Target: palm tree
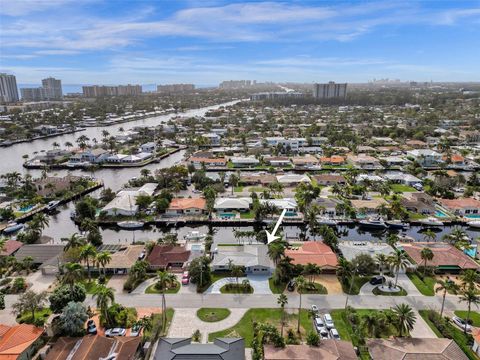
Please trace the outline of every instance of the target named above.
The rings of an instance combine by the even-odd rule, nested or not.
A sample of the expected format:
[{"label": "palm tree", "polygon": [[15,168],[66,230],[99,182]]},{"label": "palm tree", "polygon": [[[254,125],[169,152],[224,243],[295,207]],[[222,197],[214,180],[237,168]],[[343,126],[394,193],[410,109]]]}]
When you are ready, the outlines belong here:
[{"label": "palm tree", "polygon": [[455,246],[457,242],[461,242],[468,238],[468,236],[465,231],[461,228],[457,226],[455,226],[452,230],[450,234],[444,236],[444,239],[452,245]]},{"label": "palm tree", "polygon": [[275,266],[277,265],[279,260],[284,256],[285,251],[285,247],[282,242],[276,241],[272,241],[268,246],[268,255],[273,262]]},{"label": "palm tree", "polygon": [[277,302],[280,306],[282,310],[281,329],[281,336],[283,339],[283,334],[285,319],[284,320],[285,314],[284,309],[286,304],[288,304],[288,299],[286,295],[282,293],[283,294],[280,294],[277,300]]},{"label": "palm tree", "polygon": [[234,192],[234,188],[237,186],[238,186],[239,181],[239,177],[235,174],[231,174],[229,178],[229,183],[231,187],[231,193],[233,197]]},{"label": "palm tree", "polygon": [[305,278],[301,275],[296,278],[297,290],[299,294],[299,302],[298,315],[297,332],[300,333],[300,322],[301,312],[302,298],[302,294],[306,289],[306,287],[307,283]]},{"label": "palm tree", "polygon": [[114,289],[110,287],[107,287],[103,285],[98,285],[95,290],[93,295],[93,299],[96,299],[96,304],[98,309],[99,309],[104,321],[108,323],[109,319],[108,318],[108,311],[109,305],[114,303]]},{"label": "palm tree", "polygon": [[436,236],[435,232],[432,231],[434,230],[428,229],[424,232],[423,237],[424,241],[428,242],[436,240]]},{"label": "palm tree", "polygon": [[407,304],[397,304],[392,310],[396,318],[396,323],[399,336],[402,337],[410,332],[413,328],[416,321],[416,316],[414,312],[411,307]]},{"label": "palm tree", "polygon": [[422,260],[424,260],[424,266],[423,273],[423,277],[425,277],[427,264],[427,261],[431,261],[433,259],[434,255],[434,254],[430,248],[426,247],[422,249],[420,255]]},{"label": "palm tree", "polygon": [[368,313],[362,318],[362,322],[361,325],[365,332],[367,337],[374,337],[379,322],[375,312],[371,312],[373,313]]},{"label": "palm tree", "polygon": [[111,257],[112,258],[110,253],[106,251],[102,251],[96,255],[96,261],[99,267],[102,267],[103,273],[104,277],[105,275],[105,266],[111,261]]},{"label": "palm tree", "polygon": [[477,293],[476,289],[469,287],[470,288],[465,288],[461,291],[461,295],[459,299],[459,302],[465,302],[468,304],[467,317],[465,321],[464,333],[468,332],[467,331],[467,325],[470,320],[471,306],[473,303],[477,308],[480,303],[480,298]]},{"label": "palm tree", "polygon": [[233,265],[231,268],[231,275],[236,278],[236,283],[238,286],[238,278],[243,275],[243,270],[241,266]]},{"label": "palm tree", "polygon": [[394,233],[392,233],[388,235],[386,239],[387,244],[391,246],[393,248],[395,248],[396,243],[400,240],[398,235]]},{"label": "palm tree", "polygon": [[395,288],[397,287],[399,272],[407,267],[409,263],[407,255],[403,251],[397,250],[396,249],[395,253],[389,256],[389,261],[390,265],[393,269],[396,274],[395,284]]},{"label": "palm tree", "polygon": [[63,265],[63,274],[61,278],[61,282],[64,284],[69,285],[72,290],[76,282],[77,282],[83,279],[84,273],[84,269],[82,265],[78,263],[72,263],[70,262]]},{"label": "palm tree", "polygon": [[440,317],[444,316],[443,315],[445,300],[447,292],[454,293],[456,293],[460,289],[458,285],[455,282],[451,281],[437,280],[438,287],[436,288],[435,292],[443,291],[442,298],[442,304],[440,313]]},{"label": "palm tree", "polygon": [[469,269],[465,271],[460,275],[460,279],[462,282],[462,287],[464,288],[468,288],[475,289],[475,284],[479,282],[480,280],[480,276],[476,271],[472,269]]},{"label": "palm tree", "polygon": [[61,241],[66,241],[67,243],[65,247],[64,246],[64,251],[75,248],[80,247],[85,245],[85,239],[81,237],[80,236],[78,233],[74,233],[68,238],[62,238]]},{"label": "palm tree", "polygon": [[383,275],[383,271],[384,269],[388,264],[388,256],[382,253],[379,253],[378,255],[377,253],[375,258],[380,270],[380,275],[384,276]]},{"label": "palm tree", "polygon": [[97,252],[96,248],[91,244],[87,244],[82,247],[80,254],[80,258],[86,262],[88,275],[89,281],[91,280],[90,263],[90,259],[94,260],[96,258]]},{"label": "palm tree", "polygon": [[46,214],[40,212],[34,215],[31,222],[30,223],[30,228],[35,230],[33,231],[43,230],[49,225],[49,221],[48,216],[44,215]]},{"label": "palm tree", "polygon": [[176,283],[176,276],[166,271],[158,271],[157,274],[157,289],[159,289],[162,295],[162,328],[165,329],[166,323],[166,303],[165,292],[168,286],[172,286],[171,285]]},{"label": "palm tree", "polygon": [[336,274],[341,278],[342,284],[345,284],[347,279],[351,277],[353,273],[353,268],[350,262],[346,259],[344,257],[340,257],[338,263]]}]

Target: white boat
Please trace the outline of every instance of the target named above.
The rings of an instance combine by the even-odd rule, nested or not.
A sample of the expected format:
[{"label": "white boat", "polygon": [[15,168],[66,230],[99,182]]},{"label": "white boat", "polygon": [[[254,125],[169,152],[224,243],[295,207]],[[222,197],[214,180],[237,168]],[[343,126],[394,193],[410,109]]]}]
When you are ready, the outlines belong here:
[{"label": "white boat", "polygon": [[8,234],[10,234],[16,232],[20,230],[24,227],[24,224],[19,224],[15,222],[10,222],[6,225],[8,226],[3,230],[3,233]]},{"label": "white boat", "polygon": [[367,219],[359,221],[359,225],[362,227],[377,229],[385,229],[387,226],[383,220],[384,219],[378,218],[369,218],[371,219]]},{"label": "white boat", "polygon": [[339,223],[336,220],[325,216],[317,216],[316,219],[319,225],[326,225],[331,226],[335,226]]},{"label": "white boat", "polygon": [[117,226],[124,229],[139,229],[144,227],[144,222],[140,221],[130,220],[129,221],[125,221],[117,222]]},{"label": "white boat", "polygon": [[47,205],[46,209],[47,211],[51,211],[55,209],[60,203],[60,201],[50,201]]},{"label": "white boat", "polygon": [[480,228],[480,220],[472,220],[474,221],[469,221],[467,224],[470,226],[468,227],[476,228]]},{"label": "white boat", "polygon": [[186,240],[191,240],[196,241],[203,240],[206,236],[206,234],[202,233],[201,233],[198,231],[191,231],[185,235],[184,238]]},{"label": "white boat", "polygon": [[418,220],[420,221],[418,222],[424,226],[434,227],[435,226],[444,226],[444,223],[436,218],[434,217],[429,217],[427,218]]},{"label": "white boat", "polygon": [[400,220],[387,220],[389,221],[385,221],[386,224],[389,228],[394,229],[405,229],[409,228],[410,225]]}]

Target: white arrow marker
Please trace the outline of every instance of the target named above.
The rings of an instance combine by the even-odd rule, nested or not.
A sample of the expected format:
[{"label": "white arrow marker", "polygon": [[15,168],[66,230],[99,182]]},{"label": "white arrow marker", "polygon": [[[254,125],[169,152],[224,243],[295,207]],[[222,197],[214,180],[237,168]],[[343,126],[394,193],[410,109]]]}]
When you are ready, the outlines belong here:
[{"label": "white arrow marker", "polygon": [[265,231],[267,235],[267,244],[268,244],[275,240],[279,238],[279,237],[275,235],[278,229],[281,224],[286,213],[287,209],[283,209],[283,210],[271,234],[266,229]]}]

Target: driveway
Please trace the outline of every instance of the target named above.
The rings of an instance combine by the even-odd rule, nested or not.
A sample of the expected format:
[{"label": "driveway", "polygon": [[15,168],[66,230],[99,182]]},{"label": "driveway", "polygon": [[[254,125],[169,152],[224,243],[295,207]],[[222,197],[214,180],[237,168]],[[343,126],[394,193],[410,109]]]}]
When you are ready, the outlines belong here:
[{"label": "driveway", "polygon": [[[403,288],[407,291],[408,295],[423,296],[418,290],[411,280],[410,280],[406,274],[399,273],[398,280],[397,284]],[[371,295],[373,290],[377,285],[372,285],[367,282],[361,288],[358,295]],[[395,277],[384,276],[386,279],[385,284],[392,280],[392,283],[395,283]]]},{"label": "driveway", "polygon": [[26,281],[30,288],[28,289],[35,291],[36,293],[44,291],[49,291],[53,290],[52,286],[57,279],[55,275],[43,275],[41,271],[37,271],[30,274],[26,277]]},{"label": "driveway", "polygon": [[437,338],[437,336],[436,335],[425,321],[420,315],[417,311],[415,311],[416,319],[416,321],[413,329],[410,334],[412,338]]},{"label": "driveway", "polygon": [[[248,279],[250,283],[254,290],[254,294],[272,294],[270,289],[268,280],[270,276],[268,275],[247,275],[247,277],[242,277],[238,278],[238,283],[241,284],[243,280]],[[217,281],[208,288],[205,292],[205,294],[221,294],[220,289],[225,285],[229,284],[236,283],[236,278],[231,277],[227,277],[221,279]]]},{"label": "driveway", "polygon": [[108,282],[107,286],[110,287],[112,287],[115,291],[115,293],[122,293],[123,291],[123,285],[127,278],[127,276],[123,275],[113,275]]}]

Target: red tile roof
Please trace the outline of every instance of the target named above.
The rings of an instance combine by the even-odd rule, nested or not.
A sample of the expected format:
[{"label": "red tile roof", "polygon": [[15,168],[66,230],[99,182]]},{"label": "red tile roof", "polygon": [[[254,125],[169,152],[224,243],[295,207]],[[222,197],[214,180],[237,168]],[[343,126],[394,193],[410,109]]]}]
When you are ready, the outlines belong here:
[{"label": "red tile roof", "polygon": [[17,359],[19,355],[23,353],[26,349],[42,335],[44,329],[27,324],[21,324],[10,328],[7,330],[4,326],[2,329],[3,333],[0,338],[0,359],[3,360]]},{"label": "red tile roof", "polygon": [[200,209],[204,210],[206,207],[206,200],[203,198],[174,198],[171,202],[169,208],[171,210],[183,210],[193,208]]},{"label": "red tile roof", "polygon": [[152,250],[147,259],[151,266],[160,267],[167,267],[173,263],[184,263],[189,260],[190,255],[190,251],[186,250],[185,246],[171,245],[156,245]]},{"label": "red tile roof", "polygon": [[9,240],[7,241],[6,241],[4,249],[0,252],[0,256],[9,256],[11,255],[17,250],[24,245],[23,244],[23,243],[19,241],[13,240]]},{"label": "red tile roof", "polygon": [[321,267],[332,268],[336,268],[338,264],[338,260],[336,255],[329,246],[322,242],[312,241],[307,241],[302,244],[300,248],[296,249],[289,249],[285,250],[285,255],[293,259],[292,264],[298,264],[305,265],[309,263],[315,264]]},{"label": "red tile roof", "polygon": [[480,201],[473,198],[463,198],[459,199],[441,199],[439,200],[441,204],[451,209],[455,209],[474,208],[480,208]]}]

